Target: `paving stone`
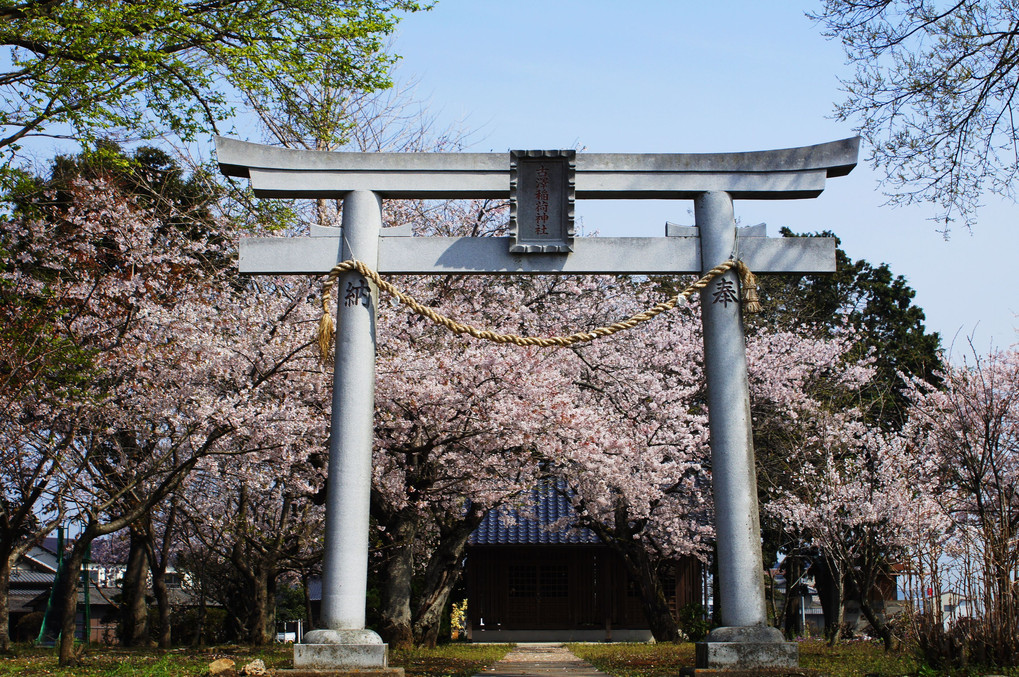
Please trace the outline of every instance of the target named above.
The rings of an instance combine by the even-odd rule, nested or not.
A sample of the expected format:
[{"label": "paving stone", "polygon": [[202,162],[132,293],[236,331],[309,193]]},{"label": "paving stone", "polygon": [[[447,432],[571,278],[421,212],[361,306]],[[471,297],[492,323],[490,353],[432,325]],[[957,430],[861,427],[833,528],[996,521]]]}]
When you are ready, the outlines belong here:
[{"label": "paving stone", "polygon": [[483,672],[477,677],[608,677],[608,675],[578,658],[561,644],[520,644],[498,662]]}]

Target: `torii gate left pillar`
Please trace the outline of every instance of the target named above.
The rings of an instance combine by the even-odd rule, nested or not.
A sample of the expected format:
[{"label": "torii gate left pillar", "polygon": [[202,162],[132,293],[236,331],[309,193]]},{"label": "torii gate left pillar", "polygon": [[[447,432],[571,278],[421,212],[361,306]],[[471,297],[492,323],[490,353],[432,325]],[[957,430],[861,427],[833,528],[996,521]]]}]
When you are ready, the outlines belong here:
[{"label": "torii gate left pillar", "polygon": [[[834,241],[826,238],[769,239],[755,232],[738,234],[734,220],[732,199],[783,199],[816,197],[828,177],[845,175],[857,164],[858,138],[788,150],[727,154],[589,155],[576,157],[576,198],[694,199],[697,227],[665,238],[578,238],[563,249],[530,255],[510,238],[437,238],[381,237],[381,198],[506,198],[511,184],[508,157],[495,154],[373,154],[291,151],[217,138],[219,161],[224,174],[249,177],[257,196],[344,199],[342,235],[336,229],[312,227],[312,237],[252,239],[241,242],[240,268],[243,273],[324,274],[338,261],[354,257],[385,274],[677,274],[704,272],[737,253],[756,274],[834,272]],[[295,670],[289,674],[388,673],[385,648],[377,634],[364,628],[373,417],[376,289],[355,271],[338,280],[339,299],[323,586],[322,629],[306,634],[305,643],[295,646]],[[697,646],[697,668],[793,667],[797,662],[797,647],[767,625],[745,353],[739,303],[727,295],[737,284],[731,271],[701,293],[719,565],[722,626]]]}]

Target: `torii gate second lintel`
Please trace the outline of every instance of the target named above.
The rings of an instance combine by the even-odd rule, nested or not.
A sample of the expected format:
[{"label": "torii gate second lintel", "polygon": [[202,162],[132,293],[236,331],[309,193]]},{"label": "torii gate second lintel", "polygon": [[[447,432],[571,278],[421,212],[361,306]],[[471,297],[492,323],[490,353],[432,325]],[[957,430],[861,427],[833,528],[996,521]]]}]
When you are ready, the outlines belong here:
[{"label": "torii gate second lintel", "polygon": [[[795,199],[815,197],[824,189],[825,178],[846,175],[857,163],[859,138],[793,149],[727,154],[575,155],[576,199],[694,199],[696,228],[663,238],[577,238],[569,242],[572,252],[512,252],[513,238],[387,237],[381,226],[381,198],[507,198],[510,193],[510,161],[505,154],[361,154],[287,150],[216,137],[220,166],[225,175],[249,177],[256,194],[264,197],[343,198],[342,229],[312,227],[312,237],[242,239],[240,272],[252,274],[323,274],[341,260],[356,258],[383,273],[458,274],[611,274],[702,273],[737,253],[755,273],[834,272],[835,240],[828,238],[767,238],[750,228],[737,233],[732,199]],[[295,650],[295,668],[338,671],[387,670],[387,650],[376,634],[364,628],[373,421],[376,289],[355,271],[343,273],[338,284],[360,289],[356,303],[338,303],[323,580],[322,629],[311,632]],[[766,624],[746,358],[739,303],[720,303],[708,288],[701,295],[719,568],[722,624],[697,646],[697,668],[794,667],[798,662],[797,644],[784,642],[781,633]],[[738,284],[731,270],[716,281],[732,289]]]}]

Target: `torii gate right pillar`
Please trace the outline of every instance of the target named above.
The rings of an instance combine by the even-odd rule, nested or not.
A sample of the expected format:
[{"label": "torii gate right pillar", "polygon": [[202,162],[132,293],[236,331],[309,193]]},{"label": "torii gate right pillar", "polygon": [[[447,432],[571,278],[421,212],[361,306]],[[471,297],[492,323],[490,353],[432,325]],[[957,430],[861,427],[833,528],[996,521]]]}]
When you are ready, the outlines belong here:
[{"label": "torii gate right pillar", "polygon": [[[722,626],[711,632],[706,641],[696,644],[696,667],[702,669],[798,666],[798,645],[785,641],[780,631],[767,625],[763,578],[763,568],[750,409],[748,375],[738,280],[731,270],[701,291],[705,370],[706,374],[719,585]],[[706,192],[695,198],[695,218],[701,242],[701,263],[704,271],[734,256],[737,240],[732,199],[726,192]]]}]

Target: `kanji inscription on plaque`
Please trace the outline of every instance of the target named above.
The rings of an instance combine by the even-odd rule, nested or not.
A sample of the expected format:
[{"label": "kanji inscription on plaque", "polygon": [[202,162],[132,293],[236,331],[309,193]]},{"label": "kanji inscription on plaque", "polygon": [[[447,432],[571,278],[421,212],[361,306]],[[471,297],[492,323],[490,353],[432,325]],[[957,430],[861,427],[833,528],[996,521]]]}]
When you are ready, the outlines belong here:
[{"label": "kanji inscription on plaque", "polygon": [[573,251],[576,153],[572,150],[530,151],[511,150],[510,195],[510,229],[514,239],[509,249],[513,253],[568,253]]}]

